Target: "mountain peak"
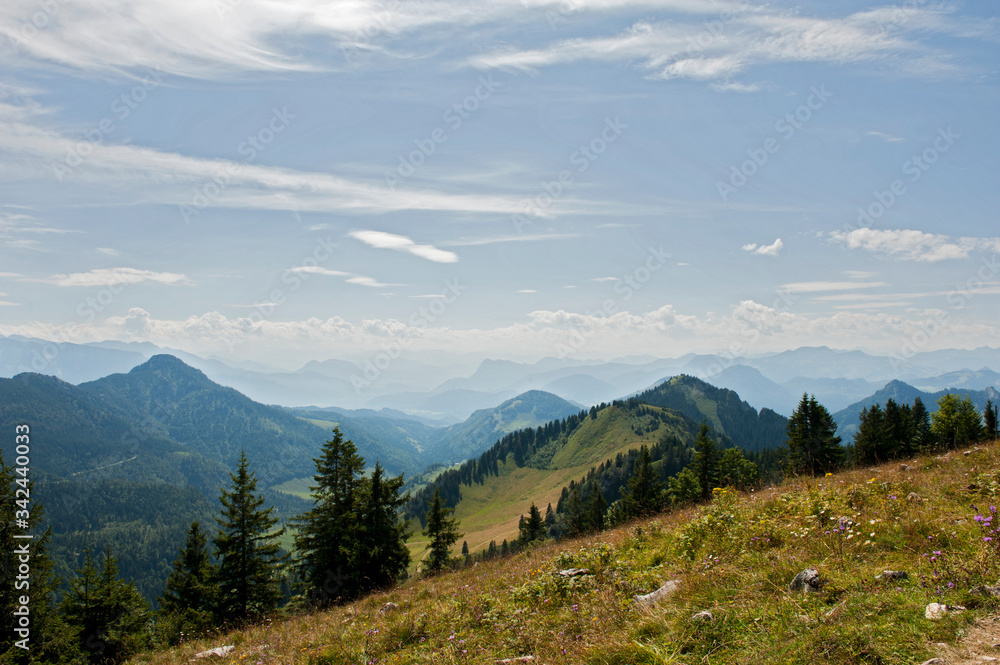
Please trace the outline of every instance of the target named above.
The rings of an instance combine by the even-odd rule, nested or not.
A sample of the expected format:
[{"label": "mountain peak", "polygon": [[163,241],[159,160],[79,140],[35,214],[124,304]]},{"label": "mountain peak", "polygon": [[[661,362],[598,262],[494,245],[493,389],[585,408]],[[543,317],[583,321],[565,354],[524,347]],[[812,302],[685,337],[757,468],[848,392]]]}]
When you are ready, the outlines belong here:
[{"label": "mountain peak", "polygon": [[128,374],[142,374],[150,372],[182,372],[190,376],[203,378],[208,380],[206,375],[202,371],[188,365],[173,355],[165,354],[158,354],[153,356],[146,362],[133,368]]}]

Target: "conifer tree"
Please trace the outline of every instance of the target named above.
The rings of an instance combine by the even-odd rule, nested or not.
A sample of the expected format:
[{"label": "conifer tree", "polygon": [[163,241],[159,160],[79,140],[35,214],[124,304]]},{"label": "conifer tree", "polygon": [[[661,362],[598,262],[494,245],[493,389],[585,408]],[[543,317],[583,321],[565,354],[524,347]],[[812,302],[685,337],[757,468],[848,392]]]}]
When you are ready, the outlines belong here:
[{"label": "conifer tree", "polygon": [[936,448],[938,442],[936,437],[931,428],[930,415],[919,396],[914,399],[911,409],[911,417],[914,427],[914,435],[915,439],[914,443],[911,447],[918,452],[927,452]]},{"label": "conifer tree", "polygon": [[566,504],[566,508],[561,527],[561,531],[568,537],[574,537],[586,532],[587,526],[587,515],[581,499],[579,488],[571,483],[572,487],[569,492]]},{"label": "conifer tree", "polygon": [[857,431],[854,437],[854,463],[858,465],[871,465],[886,461],[884,441],[885,426],[884,421],[884,413],[880,405],[876,403],[869,407],[862,408]]},{"label": "conifer tree", "polygon": [[840,437],[836,436],[836,425],[826,408],[819,404],[814,397],[804,394],[787,425],[787,460],[791,473],[816,475],[834,471],[841,465],[844,454]]},{"label": "conifer tree", "polygon": [[357,581],[357,586],[360,593],[388,588],[405,575],[410,562],[410,554],[406,544],[408,534],[404,524],[398,518],[398,511],[409,499],[409,494],[400,498],[399,493],[404,483],[403,476],[386,479],[381,464],[377,462],[371,478],[362,485],[360,493],[357,527],[353,543],[348,544],[353,550],[351,572]]},{"label": "conifer tree", "polygon": [[760,472],[757,464],[747,459],[742,451],[738,448],[733,447],[723,450],[719,460],[719,482],[721,486],[731,487],[740,491],[746,490],[756,485],[760,478]]},{"label": "conifer tree", "polygon": [[668,492],[671,504],[677,507],[681,507],[698,501],[701,495],[701,490],[698,478],[690,467],[686,467],[668,480],[669,488]]},{"label": "conifer tree", "polygon": [[76,632],[79,647],[93,663],[119,662],[150,645],[148,630],[150,618],[147,603],[134,586],[119,579],[117,560],[107,549],[100,569],[93,559],[89,547],[84,547],[82,567],[72,581],[62,604],[62,612],[68,625]]},{"label": "conifer tree", "polygon": [[545,524],[539,510],[534,503],[530,503],[529,514],[526,520],[523,516],[519,530],[519,542],[525,545],[545,537]]},{"label": "conifer tree", "polygon": [[694,458],[692,463],[693,469],[698,478],[701,500],[711,499],[713,487],[717,486],[719,473],[719,461],[720,455],[716,441],[710,435],[710,430],[704,419],[695,441],[695,449]]},{"label": "conifer tree", "polygon": [[960,398],[953,394],[946,394],[938,400],[939,410],[932,415],[932,429],[942,441],[945,446],[956,447],[978,442],[986,436],[981,417],[968,396]]},{"label": "conifer tree", "polygon": [[168,639],[172,644],[183,633],[191,634],[203,631],[211,625],[217,596],[216,587],[216,568],[210,561],[206,534],[201,529],[198,521],[191,524],[184,544],[170,574],[166,580],[165,589],[159,600],[161,616],[169,631]]},{"label": "conifer tree", "polygon": [[263,508],[264,498],[256,493],[256,475],[248,469],[246,453],[242,452],[236,473],[231,473],[231,489],[221,491],[220,500],[223,507],[221,518],[216,518],[221,531],[213,539],[219,564],[217,618],[222,621],[238,624],[259,621],[275,609],[280,599],[280,575],[286,561],[276,540],[285,530],[273,531],[278,519],[272,516],[273,507]]},{"label": "conifer tree", "polygon": [[587,518],[586,522],[588,531],[598,532],[603,530],[606,525],[606,516],[608,505],[597,483],[595,481],[591,487],[591,495],[587,507]]},{"label": "conifer tree", "polygon": [[651,458],[648,447],[643,445],[640,450],[639,460],[636,464],[623,497],[623,509],[626,517],[645,517],[659,511],[663,507],[664,499],[664,487],[661,478],[651,467]]},{"label": "conifer tree", "polygon": [[996,439],[1000,436],[1000,432],[998,432],[998,407],[988,400],[985,407],[983,419],[987,438]]},{"label": "conifer tree", "polygon": [[[435,489],[435,493],[426,520],[426,529],[422,532],[430,539],[429,554],[427,559],[426,568],[429,573],[439,573],[448,567],[450,559],[450,548],[462,535],[458,530],[455,520],[449,517],[452,510],[444,506],[441,500],[439,490]],[[507,540],[503,541],[502,554],[506,554]]]},{"label": "conifer tree", "polygon": [[345,440],[339,428],[335,426],[332,439],[324,444],[320,457],[314,460],[317,469],[311,489],[314,503],[313,507],[294,521],[299,530],[295,540],[299,558],[297,565],[308,595],[314,605],[321,606],[355,597],[359,591],[359,584],[351,569],[356,557],[354,545],[358,522],[358,496],[361,485],[360,477],[364,467],[364,460],[358,455],[356,445],[350,440]]}]

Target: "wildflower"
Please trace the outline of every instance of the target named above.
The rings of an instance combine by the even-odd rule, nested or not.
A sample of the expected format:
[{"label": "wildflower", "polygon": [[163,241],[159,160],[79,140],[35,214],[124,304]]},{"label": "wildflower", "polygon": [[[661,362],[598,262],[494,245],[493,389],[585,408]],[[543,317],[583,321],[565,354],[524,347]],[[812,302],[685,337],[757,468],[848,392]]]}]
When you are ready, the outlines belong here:
[{"label": "wildflower", "polygon": [[993,539],[991,537],[987,536],[983,538],[984,542],[991,542]]}]

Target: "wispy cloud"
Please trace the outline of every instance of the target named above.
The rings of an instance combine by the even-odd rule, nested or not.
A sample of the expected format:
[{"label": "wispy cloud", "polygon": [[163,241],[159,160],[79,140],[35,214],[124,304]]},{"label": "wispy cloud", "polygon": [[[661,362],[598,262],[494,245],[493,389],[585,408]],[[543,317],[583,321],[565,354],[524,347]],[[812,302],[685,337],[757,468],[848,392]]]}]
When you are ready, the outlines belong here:
[{"label": "wispy cloud", "polygon": [[374,288],[379,288],[393,286],[400,286],[400,284],[393,284],[383,283],[373,278],[364,276],[354,276],[345,280],[349,283],[362,286]]},{"label": "wispy cloud", "polygon": [[351,231],[348,235],[375,248],[384,249],[389,249],[406,252],[433,262],[442,263],[453,263],[459,260],[458,254],[438,248],[428,244],[419,244],[407,237],[386,232],[369,230]]},{"label": "wispy cloud", "polygon": [[891,135],[876,131],[869,131],[868,135],[876,137],[886,142],[890,142],[891,143],[904,141],[901,137]]},{"label": "wispy cloud", "polygon": [[549,234],[523,234],[500,236],[494,236],[482,238],[464,239],[446,242],[441,244],[448,247],[479,246],[501,243],[516,242],[530,242],[579,238],[583,234],[575,233],[553,233]]},{"label": "wispy cloud", "polygon": [[168,272],[158,272],[127,267],[107,268],[95,269],[84,273],[56,274],[49,278],[39,279],[26,279],[22,281],[32,281],[50,284],[61,287],[83,287],[112,286],[150,282],[167,285],[188,285],[192,283],[184,274]]},{"label": "wispy cloud", "polygon": [[750,243],[742,246],[742,251],[750,252],[758,255],[769,256],[778,256],[783,247],[783,241],[779,238],[769,245],[759,245],[755,243]]},{"label": "wispy cloud", "polygon": [[928,262],[967,258],[973,250],[1000,252],[1000,237],[953,237],[941,234],[926,233],[918,230],[901,229],[893,230],[882,230],[867,228],[860,228],[847,232],[837,231],[830,234],[831,239],[844,245],[850,249],[860,249],[888,257],[904,260]]},{"label": "wispy cloud", "polygon": [[800,293],[826,292],[835,291],[842,291],[866,289],[887,286],[886,282],[856,282],[834,281],[813,281],[809,282],[801,282],[785,284],[781,287],[785,292]]},{"label": "wispy cloud", "polygon": [[311,274],[335,277],[346,277],[346,282],[351,284],[374,288],[378,288],[392,286],[402,286],[399,284],[389,284],[380,282],[376,279],[368,276],[359,275],[354,273],[330,269],[318,266],[298,266],[288,269],[288,272],[304,274]]}]

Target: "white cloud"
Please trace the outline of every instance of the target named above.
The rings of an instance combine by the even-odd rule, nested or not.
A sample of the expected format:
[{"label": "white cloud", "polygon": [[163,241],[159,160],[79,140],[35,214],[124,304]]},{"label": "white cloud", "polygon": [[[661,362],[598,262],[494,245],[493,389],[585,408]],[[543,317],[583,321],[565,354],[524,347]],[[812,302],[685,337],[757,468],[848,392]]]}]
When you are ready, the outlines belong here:
[{"label": "white cloud", "polygon": [[759,245],[755,243],[746,244],[742,246],[742,250],[759,255],[770,256],[778,256],[783,247],[783,241],[779,238],[769,245]]},{"label": "white cloud", "polygon": [[26,279],[22,281],[34,281],[46,283],[61,287],[87,287],[112,286],[150,282],[168,285],[188,285],[192,283],[184,274],[167,272],[157,272],[126,267],[119,268],[106,268],[96,269],[83,273],[58,274],[46,279]]},{"label": "white cloud", "polygon": [[105,248],[97,248],[97,252],[111,256],[119,256],[120,252],[112,248]]},{"label": "white cloud", "polygon": [[325,268],[318,266],[299,266],[288,269],[288,272],[298,273],[315,274],[329,276],[351,276],[352,273]]},{"label": "white cloud", "polygon": [[785,292],[802,293],[853,290],[864,289],[887,286],[886,282],[856,282],[814,281],[812,282],[802,282],[785,284],[781,287]]},{"label": "white cloud", "polygon": [[385,232],[368,230],[351,231],[348,235],[373,247],[383,249],[390,249],[407,252],[433,262],[444,263],[453,263],[458,261],[458,257],[455,253],[425,244],[418,244],[411,239],[400,235]]},{"label": "white cloud", "polygon": [[362,286],[374,288],[379,288],[391,286],[399,286],[399,284],[392,284],[382,283],[373,278],[364,276],[354,276],[345,280],[349,283]]},{"label": "white cloud", "polygon": [[979,238],[975,237],[953,237],[908,229],[882,230],[867,228],[860,228],[847,232],[837,231],[829,235],[834,241],[842,243],[849,249],[860,249],[893,258],[924,262],[935,262],[945,260],[967,258],[973,250],[1000,252],[1000,237]]},{"label": "white cloud", "polygon": [[523,293],[528,294],[535,293],[538,291],[534,289],[521,289],[516,291],[518,292],[516,293]]},{"label": "white cloud", "polygon": [[902,138],[880,132],[876,131],[869,131],[868,135],[874,136],[886,142],[890,142],[890,143],[903,141]]},{"label": "white cloud", "polygon": [[7,301],[0,301],[0,306],[18,306],[21,304],[19,303],[11,302]]}]

